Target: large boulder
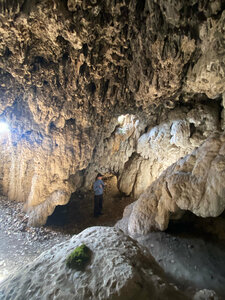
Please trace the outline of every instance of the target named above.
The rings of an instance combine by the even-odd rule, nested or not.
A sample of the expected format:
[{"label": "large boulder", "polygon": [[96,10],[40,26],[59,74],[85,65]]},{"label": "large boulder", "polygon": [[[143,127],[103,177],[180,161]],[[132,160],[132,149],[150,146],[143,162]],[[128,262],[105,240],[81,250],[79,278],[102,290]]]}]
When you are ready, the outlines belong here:
[{"label": "large boulder", "polygon": [[[163,272],[149,253],[136,242],[115,228],[105,227],[93,227],[85,230],[78,235],[63,243],[55,246],[51,249],[43,253],[33,262],[22,269],[15,275],[8,279],[0,285],[0,300],[13,299],[21,300],[30,299],[34,300],[39,299],[69,300],[90,299],[94,300],[119,299],[123,300],[130,299],[139,299],[143,300],[152,299],[186,299],[186,297],[173,286],[166,281]],[[92,251],[91,261],[84,270],[69,269],[66,265],[66,259],[73,249],[81,245],[84,244]]]},{"label": "large boulder", "polygon": [[213,134],[197,149],[190,154],[179,160],[164,171],[160,177],[155,181],[151,185],[139,198],[132,207],[130,215],[125,217],[128,223],[128,232],[133,235],[138,234],[145,234],[156,229],[161,230],[165,230],[168,225],[169,219],[175,215],[179,215],[183,211],[188,210],[201,217],[215,217],[221,214],[225,208],[225,134],[217,132]]},{"label": "large boulder", "polygon": [[159,177],[163,171],[182,157],[190,153],[204,141],[212,132],[217,130],[218,126],[218,111],[216,106],[198,105],[191,109],[176,109],[169,113],[165,119],[160,120],[160,124],[156,126],[150,127],[146,133],[144,133],[137,138],[135,152],[136,150],[136,155],[131,156],[125,165],[119,177],[119,189],[127,195],[133,194],[134,198],[136,199],[149,187],[151,183]]}]

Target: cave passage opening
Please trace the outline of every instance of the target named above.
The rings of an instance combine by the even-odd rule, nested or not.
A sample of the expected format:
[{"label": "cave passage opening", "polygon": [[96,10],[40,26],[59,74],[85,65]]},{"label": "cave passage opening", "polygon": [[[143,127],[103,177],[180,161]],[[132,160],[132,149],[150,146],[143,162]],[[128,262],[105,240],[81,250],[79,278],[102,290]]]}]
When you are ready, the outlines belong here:
[{"label": "cave passage opening", "polygon": [[98,218],[94,218],[94,194],[93,190],[83,189],[78,190],[71,195],[69,202],[65,205],[60,205],[56,207],[52,215],[49,216],[46,223],[45,227],[53,228],[59,230],[65,231],[69,233],[75,234],[83,230],[88,227],[95,226],[113,226],[118,220],[122,218],[123,212],[125,207],[134,200],[126,196],[119,191],[117,184],[118,184],[118,180],[116,175],[111,173],[104,173],[103,176],[103,180],[105,184],[104,198],[103,203],[103,215],[99,216]]},{"label": "cave passage opening", "polygon": [[[117,116],[117,121],[109,139],[106,139],[104,143],[99,147],[104,146],[103,157],[95,156],[95,153],[102,153],[102,149],[98,147],[94,153],[93,160],[88,169],[87,169],[81,174],[82,178],[82,182],[81,187],[74,192],[66,205],[57,206],[52,214],[47,218],[46,226],[67,228],[67,230],[75,232],[82,230],[88,227],[98,225],[113,226],[116,222],[118,220],[122,218],[125,207],[135,200],[130,196],[124,196],[128,194],[120,190],[118,180],[121,174],[120,166],[125,166],[125,161],[129,158],[123,150],[129,148],[132,154],[132,150],[130,144],[136,144],[131,142],[131,139],[137,139],[140,128],[140,121],[134,114],[124,114]],[[103,180],[106,184],[104,192],[103,209],[103,215],[96,218],[94,218],[94,197],[93,184],[96,177],[92,175],[99,172],[103,174]],[[116,161],[115,166],[113,165],[113,161]],[[94,164],[95,169],[91,169]]]}]

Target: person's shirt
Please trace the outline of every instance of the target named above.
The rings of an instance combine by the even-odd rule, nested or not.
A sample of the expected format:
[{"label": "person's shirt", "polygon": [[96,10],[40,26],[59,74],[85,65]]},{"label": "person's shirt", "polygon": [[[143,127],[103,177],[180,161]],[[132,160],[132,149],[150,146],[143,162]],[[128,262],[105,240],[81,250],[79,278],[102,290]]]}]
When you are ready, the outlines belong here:
[{"label": "person's shirt", "polygon": [[94,183],[93,188],[94,188],[94,192],[96,196],[104,194],[103,193],[104,187],[104,183],[101,179],[97,179]]}]

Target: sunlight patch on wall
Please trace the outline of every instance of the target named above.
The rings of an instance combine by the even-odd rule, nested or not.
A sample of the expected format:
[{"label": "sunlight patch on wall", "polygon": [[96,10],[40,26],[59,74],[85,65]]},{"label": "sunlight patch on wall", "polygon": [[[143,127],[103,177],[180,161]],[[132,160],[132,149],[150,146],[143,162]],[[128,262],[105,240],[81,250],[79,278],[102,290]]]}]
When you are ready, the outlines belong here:
[{"label": "sunlight patch on wall", "polygon": [[122,135],[124,135],[131,131],[133,131],[138,128],[139,122],[139,121],[135,115],[131,115],[127,114],[125,115],[120,115],[118,118],[119,128],[118,126],[117,132]]},{"label": "sunlight patch on wall", "polygon": [[10,132],[10,130],[9,126],[6,122],[2,121],[0,121],[0,134],[5,134]]}]

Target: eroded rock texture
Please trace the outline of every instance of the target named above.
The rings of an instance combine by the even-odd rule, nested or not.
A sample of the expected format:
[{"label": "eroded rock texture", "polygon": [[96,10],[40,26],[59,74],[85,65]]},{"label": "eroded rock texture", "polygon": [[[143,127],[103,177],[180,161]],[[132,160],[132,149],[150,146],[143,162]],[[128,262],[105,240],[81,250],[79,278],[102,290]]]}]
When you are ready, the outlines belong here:
[{"label": "eroded rock texture", "polygon": [[[224,26],[225,18],[223,1],[181,1],[148,0],[144,1],[128,0],[111,1],[73,0],[64,1],[56,0],[31,1],[17,0],[12,1],[0,0],[0,92],[1,98],[0,109],[1,119],[9,121],[11,133],[8,139],[1,138],[1,180],[2,190],[11,200],[24,201],[30,216],[30,224],[35,225],[44,224],[48,215],[52,213],[56,205],[68,202],[72,192],[81,187],[89,187],[98,171],[113,173],[118,176],[120,189],[127,194],[133,193],[136,198],[167,166],[199,145],[211,132],[224,126],[224,121],[220,122],[220,111],[218,105],[225,90],[224,69]],[[125,130],[118,122],[118,116],[131,114],[134,126]],[[164,146],[168,143],[167,148],[159,151],[156,144]],[[174,117],[168,112],[175,108]],[[168,161],[165,152],[169,153]]]},{"label": "eroded rock texture", "polygon": [[[32,263],[24,268],[15,275],[8,279],[0,285],[0,296],[2,300],[11,298],[16,299],[45,299],[50,298],[59,299],[105,299],[119,299],[123,300],[139,298],[144,300],[149,298],[154,299],[189,299],[173,285],[168,283],[162,270],[157,264],[151,255],[142,247],[136,242],[129,237],[124,235],[121,231],[107,227],[91,227],[82,232],[68,241],[55,246],[51,249],[43,253]],[[92,254],[91,261],[84,270],[69,269],[66,265],[66,257],[77,247],[84,243],[91,251]]]},{"label": "eroded rock texture", "polygon": [[[124,217],[128,223],[128,230],[132,235],[139,234],[145,234],[153,230],[165,230],[168,225],[169,219],[177,215],[182,215],[182,211],[188,210],[201,217],[215,217],[221,214],[225,207],[225,134],[215,133],[210,136],[201,146],[190,154],[180,160],[169,167],[139,198],[136,203],[126,209]],[[123,221],[120,226],[124,226]]]},{"label": "eroded rock texture", "polygon": [[180,110],[178,109],[168,114],[166,121],[160,122],[160,125],[152,127],[145,133],[141,135],[137,141],[136,148],[136,154],[132,156],[126,164],[119,178],[119,188],[128,195],[129,195],[132,190],[135,198],[137,198],[166,168],[183,156],[191,152],[194,148],[199,146],[206,137],[218,127],[218,114],[215,108],[201,105],[188,111],[187,109]]}]

